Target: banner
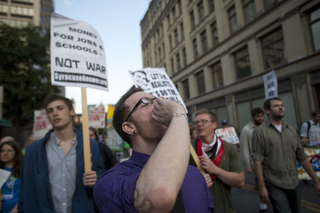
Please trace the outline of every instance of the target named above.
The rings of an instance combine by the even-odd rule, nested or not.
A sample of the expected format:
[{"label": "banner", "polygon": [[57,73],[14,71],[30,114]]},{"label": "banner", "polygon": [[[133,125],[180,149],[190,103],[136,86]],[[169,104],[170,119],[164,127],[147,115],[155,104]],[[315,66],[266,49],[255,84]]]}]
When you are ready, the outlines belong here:
[{"label": "banner", "polygon": [[106,64],[106,58],[103,43],[101,38],[95,29],[90,25],[80,21],[76,21],[55,13],[53,13],[51,17],[51,80],[53,85],[66,86],[74,86],[99,89],[108,91],[108,84]]},{"label": "banner", "polygon": [[227,142],[232,144],[236,144],[239,143],[239,139],[235,130],[234,127],[226,127],[228,128],[224,128],[216,129],[215,131],[216,135],[222,139],[223,140]]},{"label": "banner", "polygon": [[278,97],[278,92],[277,77],[273,69],[272,71],[267,74],[263,76],[264,81],[265,93],[265,100],[276,97]]},{"label": "banner", "polygon": [[52,126],[47,116],[47,114],[45,110],[35,110],[34,113],[33,133],[33,136],[34,140],[38,140],[43,138],[48,131],[52,129]]},{"label": "banner", "polygon": [[88,108],[89,114],[88,112],[89,127],[100,128],[105,128],[105,111],[104,106],[101,106],[97,107],[88,107]]},{"label": "banner", "polygon": [[182,99],[178,91],[173,83],[165,71],[165,68],[146,68],[144,69],[133,71],[129,71],[130,75],[134,82],[135,86],[140,88],[144,90],[144,92],[149,93],[157,97],[163,96],[165,99],[174,101],[179,103],[184,106],[187,111],[185,104]]}]

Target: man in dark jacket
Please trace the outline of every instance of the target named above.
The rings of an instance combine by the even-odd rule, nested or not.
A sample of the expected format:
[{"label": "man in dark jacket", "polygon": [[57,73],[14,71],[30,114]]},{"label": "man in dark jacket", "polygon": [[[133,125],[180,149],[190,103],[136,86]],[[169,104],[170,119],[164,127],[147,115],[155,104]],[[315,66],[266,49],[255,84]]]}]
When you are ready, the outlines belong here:
[{"label": "man in dark jacket", "polygon": [[19,212],[51,212],[61,212],[65,213],[78,212],[94,212],[94,205],[92,193],[92,189],[98,177],[102,175],[104,171],[104,166],[99,151],[97,143],[90,139],[92,171],[84,173],[83,137],[80,130],[73,129],[72,122],[72,117],[75,113],[71,101],[64,97],[52,94],[47,96],[45,100],[45,107],[49,120],[53,126],[53,130],[49,131],[44,138],[33,143],[27,148],[21,170],[21,176],[22,182],[18,205]]}]

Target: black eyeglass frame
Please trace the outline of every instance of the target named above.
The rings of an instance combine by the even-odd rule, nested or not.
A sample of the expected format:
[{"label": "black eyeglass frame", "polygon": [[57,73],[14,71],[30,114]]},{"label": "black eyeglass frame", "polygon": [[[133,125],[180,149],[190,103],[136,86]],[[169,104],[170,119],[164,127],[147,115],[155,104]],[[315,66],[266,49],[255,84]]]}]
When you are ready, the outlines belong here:
[{"label": "black eyeglass frame", "polygon": [[[130,112],[127,117],[125,121],[128,121],[128,119],[137,107],[142,103],[146,105],[152,103],[154,103],[152,102],[158,98],[154,97],[156,98],[152,98],[144,97],[140,99]],[[145,99],[149,101],[147,103],[142,100]]]}]

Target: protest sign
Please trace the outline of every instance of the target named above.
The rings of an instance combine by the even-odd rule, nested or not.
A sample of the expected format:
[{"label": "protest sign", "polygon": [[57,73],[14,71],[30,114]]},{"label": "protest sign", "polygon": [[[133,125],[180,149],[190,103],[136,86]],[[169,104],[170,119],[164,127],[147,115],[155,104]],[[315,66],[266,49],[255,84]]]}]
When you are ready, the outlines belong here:
[{"label": "protest sign", "polygon": [[265,100],[276,97],[278,97],[278,92],[277,77],[273,69],[272,71],[267,74],[263,76],[264,81],[265,93]]},{"label": "protest sign", "polygon": [[89,107],[89,116],[88,114],[89,120],[89,125],[90,127],[99,128],[104,128],[105,126],[105,111],[104,106],[101,106],[97,107]]},{"label": "protest sign", "polygon": [[107,119],[107,129],[110,129],[112,125],[113,121],[114,107],[114,105],[108,104]]},{"label": "protest sign", "polygon": [[52,126],[47,116],[47,114],[45,110],[35,110],[34,113],[33,133],[33,136],[34,140],[38,140],[44,137],[47,132],[52,129]]},{"label": "protest sign", "polygon": [[106,65],[106,58],[103,43],[101,38],[95,29],[90,25],[80,21],[76,21],[55,13],[53,13],[51,17],[51,80],[53,85],[86,87],[104,90],[108,91],[108,83]]},{"label": "protest sign", "polygon": [[239,143],[239,139],[235,130],[234,127],[228,127],[226,128],[222,128],[218,129],[217,128],[215,132],[217,136],[221,138],[223,140],[231,144],[235,144]]},{"label": "protest sign", "polygon": [[135,86],[140,88],[144,90],[144,92],[149,93],[155,96],[155,97],[159,97],[163,96],[165,99],[174,101],[179,103],[185,107],[186,110],[186,107],[178,91],[173,83],[165,71],[165,68],[144,68],[144,69],[133,71],[129,71],[130,75],[134,82]]}]

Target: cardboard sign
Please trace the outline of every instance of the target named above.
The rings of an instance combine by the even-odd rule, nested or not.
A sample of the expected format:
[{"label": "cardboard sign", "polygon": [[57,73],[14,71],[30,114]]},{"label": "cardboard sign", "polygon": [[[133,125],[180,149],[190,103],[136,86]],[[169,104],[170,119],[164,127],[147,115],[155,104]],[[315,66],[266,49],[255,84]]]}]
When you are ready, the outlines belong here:
[{"label": "cardboard sign", "polygon": [[105,110],[103,106],[98,106],[100,107],[89,107],[89,116],[88,114],[89,120],[89,125],[90,127],[99,128],[105,128]]},{"label": "cardboard sign", "polygon": [[221,138],[223,140],[229,143],[234,144],[235,144],[239,143],[239,139],[235,130],[234,127],[228,127],[223,129],[223,128],[218,129],[217,128],[215,132],[217,136]]},{"label": "cardboard sign", "polygon": [[38,140],[44,137],[47,132],[52,129],[52,126],[47,116],[47,114],[45,110],[38,110],[34,111],[34,117],[33,130],[33,134],[34,140]]},{"label": "cardboard sign", "polygon": [[155,96],[156,97],[164,97],[165,99],[174,101],[184,106],[187,111],[185,104],[182,99],[178,91],[173,83],[165,71],[165,68],[146,68],[144,69],[133,71],[129,71],[129,73],[134,82],[135,86],[140,88],[144,90],[144,92],[149,93]]},{"label": "cardboard sign", "polygon": [[265,100],[276,97],[278,97],[278,92],[277,77],[273,69],[272,71],[267,74],[263,76],[264,81],[265,93]]},{"label": "cardboard sign", "polygon": [[80,21],[76,21],[55,13],[53,13],[51,17],[51,80],[53,85],[86,87],[104,90],[108,91],[108,84],[106,64],[106,58],[103,43],[101,38],[95,29],[90,25]]}]

